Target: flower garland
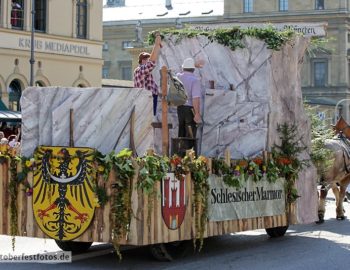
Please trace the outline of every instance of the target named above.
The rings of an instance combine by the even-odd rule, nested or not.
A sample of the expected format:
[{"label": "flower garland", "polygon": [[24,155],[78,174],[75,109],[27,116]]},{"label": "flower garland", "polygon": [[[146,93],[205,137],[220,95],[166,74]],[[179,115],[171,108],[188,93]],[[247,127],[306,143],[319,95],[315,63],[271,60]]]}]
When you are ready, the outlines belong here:
[{"label": "flower garland", "polygon": [[169,170],[169,159],[166,157],[161,157],[157,155],[152,151],[148,151],[145,156],[136,158],[137,163],[140,169],[139,172],[137,184],[137,188],[142,190],[144,194],[148,197],[148,207],[147,224],[150,231],[151,223],[151,214],[153,209],[153,205],[154,199],[156,195],[155,184],[157,181],[161,181],[166,175]]},{"label": "flower garland", "polygon": [[184,170],[191,173],[191,177],[193,182],[194,188],[194,199],[193,203],[195,226],[195,236],[193,240],[194,248],[196,250],[197,241],[199,241],[199,246],[198,250],[200,251],[203,246],[203,241],[205,229],[207,224],[208,214],[208,205],[209,185],[207,180],[209,176],[208,161],[206,157],[202,156],[196,158],[193,149],[184,157],[183,162]]},{"label": "flower garland", "polygon": [[[10,176],[9,186],[8,186],[10,198],[10,234],[12,238],[12,249],[15,250],[15,236],[18,235],[18,205],[17,207],[18,190],[19,184],[25,185],[26,189],[26,193],[29,197],[32,193],[32,190],[29,185],[29,183],[25,181],[27,174],[27,170],[23,161],[20,157],[17,156],[16,149],[12,148],[7,145],[0,145],[0,165],[5,163],[9,164]],[[22,172],[17,173],[18,165],[22,161]]]},{"label": "flower garland", "polygon": [[113,192],[111,204],[112,206],[112,215],[113,213],[112,224],[113,244],[117,254],[117,255],[121,261],[122,257],[120,250],[120,245],[119,243],[123,236],[129,232],[129,226],[131,219],[132,212],[131,205],[132,181],[135,174],[135,168],[132,159],[132,150],[124,149],[117,154],[113,152],[108,155],[107,159],[111,161],[112,166],[115,172],[115,183],[112,185],[116,192]]}]

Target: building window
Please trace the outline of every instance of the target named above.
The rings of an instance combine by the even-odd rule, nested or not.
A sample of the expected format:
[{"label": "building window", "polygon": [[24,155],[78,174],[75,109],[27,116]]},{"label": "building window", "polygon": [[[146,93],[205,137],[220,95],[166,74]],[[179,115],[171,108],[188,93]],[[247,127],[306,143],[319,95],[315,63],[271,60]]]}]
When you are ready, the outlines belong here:
[{"label": "building window", "polygon": [[253,0],[244,0],[244,12],[246,13],[253,12]]},{"label": "building window", "polygon": [[321,10],[325,9],[324,4],[324,0],[316,0],[316,8],[317,10]]},{"label": "building window", "polygon": [[87,0],[77,0],[76,4],[77,6],[77,37],[80,38],[87,38]]},{"label": "building window", "polygon": [[131,66],[123,66],[121,69],[122,80],[132,80],[132,70]]},{"label": "building window", "polygon": [[11,24],[12,28],[17,29],[23,29],[24,10],[24,7],[23,0],[12,0],[11,7]]},{"label": "building window", "polygon": [[132,41],[122,41],[122,49],[133,48],[133,45]]},{"label": "building window", "polygon": [[105,65],[102,69],[102,78],[109,78],[109,67],[105,67]]},{"label": "building window", "polygon": [[125,6],[125,0],[107,0],[107,6],[110,7],[118,7]]},{"label": "building window", "polygon": [[132,80],[132,61],[119,61],[120,77],[123,80]]},{"label": "building window", "polygon": [[103,45],[103,51],[108,51],[109,49],[109,45],[107,41],[105,41]]},{"label": "building window", "polygon": [[314,70],[313,75],[314,73],[314,86],[319,86],[317,87],[324,86],[325,86],[327,82],[328,66],[328,64],[326,60],[318,60],[313,62],[313,66]]},{"label": "building window", "polygon": [[35,0],[35,30],[41,32],[45,32],[46,30],[46,0]]},{"label": "building window", "polygon": [[288,11],[288,0],[279,0],[279,10],[282,11]]},{"label": "building window", "polygon": [[22,91],[21,88],[21,84],[19,80],[16,79],[12,81],[9,86],[9,109],[15,111],[20,111],[20,99]]}]

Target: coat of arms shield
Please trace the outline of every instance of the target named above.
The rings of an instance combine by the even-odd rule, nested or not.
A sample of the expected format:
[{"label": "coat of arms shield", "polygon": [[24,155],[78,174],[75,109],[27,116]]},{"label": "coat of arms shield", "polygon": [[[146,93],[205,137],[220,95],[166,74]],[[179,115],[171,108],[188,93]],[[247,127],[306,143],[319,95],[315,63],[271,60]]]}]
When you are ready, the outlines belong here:
[{"label": "coat of arms shield", "polygon": [[57,240],[71,240],[76,238],[82,234],[88,227],[93,218],[95,208],[98,204],[95,197],[94,187],[96,182],[96,173],[93,169],[93,161],[95,150],[90,148],[50,147],[40,146],[36,149],[35,156],[38,165],[34,174],[33,187],[33,206],[34,216],[38,225],[43,232],[50,237]]},{"label": "coat of arms shield", "polygon": [[187,200],[186,191],[186,181],[184,176],[182,180],[177,179],[174,173],[167,173],[167,175],[163,178],[162,183],[162,213],[163,219],[166,225],[169,229],[174,230],[178,229],[181,225],[185,217],[186,207],[186,198]]}]

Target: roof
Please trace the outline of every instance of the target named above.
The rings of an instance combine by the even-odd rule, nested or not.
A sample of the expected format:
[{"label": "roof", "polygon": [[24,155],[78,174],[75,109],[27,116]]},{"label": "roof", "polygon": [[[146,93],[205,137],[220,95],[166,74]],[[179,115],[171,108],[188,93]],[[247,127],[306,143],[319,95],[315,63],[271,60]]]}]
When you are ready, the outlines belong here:
[{"label": "roof", "polygon": [[21,112],[15,111],[4,110],[0,110],[0,122],[21,122],[22,116],[21,117]]},{"label": "roof", "polygon": [[331,99],[333,98],[321,97],[307,97],[305,101],[307,104],[320,105],[332,106],[333,107],[337,104],[337,100]]},{"label": "roof", "polygon": [[[103,9],[103,22],[139,20],[165,19],[174,18],[187,18],[200,17],[223,16],[224,12],[224,0],[192,0],[189,5],[188,0],[171,0],[171,6],[166,7],[166,0],[125,0],[125,6],[113,7],[108,7],[105,5]],[[106,4],[106,0],[104,0],[104,4]]]}]

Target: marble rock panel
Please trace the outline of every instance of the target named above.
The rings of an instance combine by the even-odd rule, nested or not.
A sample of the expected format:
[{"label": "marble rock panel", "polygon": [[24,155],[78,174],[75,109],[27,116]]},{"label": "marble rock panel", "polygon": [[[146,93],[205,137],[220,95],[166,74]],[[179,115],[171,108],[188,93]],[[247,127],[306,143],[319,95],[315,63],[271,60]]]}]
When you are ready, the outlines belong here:
[{"label": "marble rock panel", "polygon": [[135,110],[134,139],[138,154],[143,154],[148,148],[153,147],[153,130],[151,126],[152,116],[152,98],[149,92],[141,89],[84,88],[45,87],[41,88],[32,87],[25,90],[21,100],[23,120],[22,154],[29,157],[38,145],[69,146],[70,136],[70,109],[73,109],[73,131],[74,147],[90,147],[95,148],[105,154],[113,150],[118,151],[125,147],[129,147],[130,141],[130,120],[133,109]]},{"label": "marble rock panel", "polygon": [[[195,73],[200,79],[205,98],[204,115],[204,123],[201,149],[203,154],[209,156],[222,156],[227,146],[233,158],[251,157],[263,150],[270,151],[275,144],[280,144],[277,125],[285,123],[294,124],[298,127],[298,133],[304,145],[310,147],[310,124],[303,107],[300,80],[301,64],[308,40],[301,37],[297,37],[285,45],[278,51],[268,49],[264,42],[251,38],[244,38],[245,48],[233,51],[215,42],[209,42],[206,37],[177,40],[171,37],[169,42],[165,41],[159,60],[158,67],[165,65],[175,72],[180,71],[183,60],[188,57],[205,60],[206,64],[202,69],[196,69]],[[312,196],[302,199],[297,207],[304,210],[298,212],[298,220],[304,223],[316,220],[317,206],[317,199],[314,192],[316,175],[313,167],[305,169],[301,172],[298,187],[302,196]],[[209,80],[215,80],[215,90],[209,90]],[[305,150],[301,155],[308,159],[308,154]],[[230,83],[233,85],[234,91],[228,91]],[[154,74],[159,77],[157,70]],[[172,130],[173,135],[177,130]]]}]

